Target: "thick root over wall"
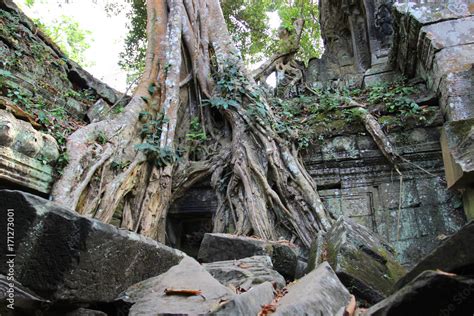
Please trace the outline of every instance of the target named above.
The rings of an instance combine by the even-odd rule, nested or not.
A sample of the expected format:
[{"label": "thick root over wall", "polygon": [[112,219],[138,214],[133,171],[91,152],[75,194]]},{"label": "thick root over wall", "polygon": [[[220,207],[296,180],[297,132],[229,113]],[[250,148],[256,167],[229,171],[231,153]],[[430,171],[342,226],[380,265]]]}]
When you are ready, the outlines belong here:
[{"label": "thick root over wall", "polygon": [[[171,203],[195,183],[209,179],[218,197],[218,208],[214,218],[214,231],[256,236],[268,239],[286,238],[308,247],[318,232],[328,230],[333,219],[325,210],[316,189],[316,185],[299,159],[295,148],[274,131],[276,118],[251,76],[247,72],[227,30],[218,0],[148,0],[147,4],[148,20],[147,28],[148,42],[145,71],[132,100],[121,114],[115,117],[86,126],[69,137],[67,148],[70,160],[53,189],[53,200],[86,215],[109,223],[116,212],[121,212],[123,227],[165,242],[167,212]],[[197,158],[191,153],[187,136],[192,120],[199,120],[206,137],[202,144],[207,150]],[[217,78],[231,69],[233,76],[239,78],[233,90],[225,92],[220,88]],[[218,97],[229,99],[236,101],[225,107],[212,107],[204,101]],[[159,154],[151,155],[145,151],[137,150],[139,144],[151,142]],[[152,122],[159,124],[151,135],[144,135],[143,126]],[[156,163],[165,150],[168,154],[166,163]],[[180,160],[168,155],[180,151]]]}]

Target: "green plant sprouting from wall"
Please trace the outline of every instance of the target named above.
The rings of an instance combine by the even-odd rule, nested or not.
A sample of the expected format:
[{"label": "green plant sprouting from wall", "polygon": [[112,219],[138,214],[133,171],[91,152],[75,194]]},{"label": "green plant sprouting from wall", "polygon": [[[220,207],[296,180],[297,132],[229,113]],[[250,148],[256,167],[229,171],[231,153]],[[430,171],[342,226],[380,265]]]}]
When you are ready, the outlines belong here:
[{"label": "green plant sprouting from wall", "polygon": [[402,78],[392,83],[377,84],[365,89],[310,89],[311,94],[303,95],[290,99],[272,98],[272,106],[278,118],[277,122],[274,127],[277,132],[283,135],[289,135],[300,149],[307,148],[312,142],[324,140],[326,136],[355,132],[366,133],[360,118],[363,114],[360,108],[351,105],[351,101],[366,105],[368,111],[378,118],[381,125],[386,131],[404,126],[408,122],[415,124],[424,124],[429,118],[434,119],[436,111],[433,107],[419,106],[413,98],[419,92],[416,87],[406,83]]},{"label": "green plant sprouting from wall", "polygon": [[158,114],[155,118],[150,112],[140,112],[139,115],[140,119],[143,123],[141,132],[144,142],[135,146],[136,150],[141,151],[146,155],[149,161],[153,163],[156,167],[160,168],[173,163],[177,161],[180,157],[179,153],[168,147],[161,147],[160,144],[162,128],[163,123],[166,123],[167,119],[162,113]]}]

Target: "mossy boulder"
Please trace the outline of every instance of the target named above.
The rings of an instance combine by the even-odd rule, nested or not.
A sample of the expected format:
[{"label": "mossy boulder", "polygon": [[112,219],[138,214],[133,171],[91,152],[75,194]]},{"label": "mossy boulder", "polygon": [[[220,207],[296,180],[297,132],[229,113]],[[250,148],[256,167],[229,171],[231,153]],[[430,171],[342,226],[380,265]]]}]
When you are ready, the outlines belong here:
[{"label": "mossy boulder", "polygon": [[340,217],[327,234],[325,235],[324,240],[319,247],[312,247],[312,251],[317,253],[317,262],[328,261],[338,276],[341,281],[348,289],[352,293],[357,296],[358,300],[365,301],[370,304],[376,303],[391,293],[392,286],[405,274],[405,270],[396,260],[394,254],[394,250],[378,236],[363,226],[358,224],[347,218]]}]

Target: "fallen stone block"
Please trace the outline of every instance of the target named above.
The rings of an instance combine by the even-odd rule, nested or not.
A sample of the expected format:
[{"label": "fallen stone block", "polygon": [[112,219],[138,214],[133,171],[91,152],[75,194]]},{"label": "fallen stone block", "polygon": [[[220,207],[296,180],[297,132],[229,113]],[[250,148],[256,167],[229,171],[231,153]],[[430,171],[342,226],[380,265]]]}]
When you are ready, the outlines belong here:
[{"label": "fallen stone block", "polygon": [[237,260],[222,261],[203,264],[203,267],[216,279],[222,284],[228,287],[235,288],[239,288],[248,291],[249,289],[265,282],[273,283],[279,288],[283,288],[286,284],[285,279],[277,271],[273,270],[273,266],[270,257],[266,256],[256,256]]},{"label": "fallen stone block", "polygon": [[[63,208],[48,200],[21,191],[0,190],[0,235],[3,241],[7,240],[7,221],[12,221],[14,225],[14,249],[6,249],[7,243],[0,243],[0,251],[4,254],[14,253],[14,271],[16,280],[45,299],[66,304],[71,303],[97,303],[113,301],[117,295],[133,284],[164,272],[181,261],[185,254],[150,239],[89,218],[83,217],[72,211]],[[7,275],[9,266],[3,260],[0,266],[0,273]]]},{"label": "fallen stone block", "polygon": [[471,221],[463,227],[456,233],[446,240],[439,246],[435,249],[420,262],[409,272],[396,283],[395,289],[400,289],[414,279],[425,270],[434,270],[438,269],[444,271],[464,275],[474,275],[474,252],[473,248],[474,242],[474,221]]},{"label": "fallen stone block", "polygon": [[111,108],[107,102],[102,99],[98,99],[92,106],[91,105],[87,111],[87,116],[90,122],[96,122],[100,121],[104,119],[110,114]]},{"label": "fallen stone block", "polygon": [[[405,269],[395,260],[393,251],[389,245],[385,243],[382,239],[365,227],[356,223],[349,219],[341,217],[337,221],[324,237],[323,243],[319,237],[312,250],[316,254],[310,254],[310,266],[313,265],[311,261],[321,262],[327,260],[336,273],[343,284],[360,300],[366,301],[370,304],[376,303],[390,294],[393,286],[398,279],[405,274]],[[317,246],[318,242],[323,247],[322,250]],[[314,258],[318,255],[318,259]]]},{"label": "fallen stone block", "polygon": [[278,303],[276,310],[272,315],[277,316],[287,315],[289,316],[298,315],[343,315],[345,308],[351,300],[351,296],[349,292],[339,280],[337,276],[328,263],[324,262],[316,269],[302,278],[296,281],[288,286],[288,292]]},{"label": "fallen stone block", "polygon": [[239,295],[235,295],[231,300],[221,303],[216,309],[210,312],[211,315],[235,316],[248,315],[257,315],[260,311],[263,305],[271,303],[274,297],[274,289],[271,283],[265,282],[249,290],[249,291]]},{"label": "fallen stone block", "polygon": [[[229,300],[234,296],[233,292],[211,276],[197,261],[187,256],[177,265],[157,277],[151,278],[131,286],[123,293],[119,296],[117,300],[132,304],[129,315],[144,315],[179,314],[190,315],[206,314],[219,305],[223,301]],[[178,290],[189,290],[199,291],[199,295],[168,295],[164,292],[171,289]]]},{"label": "fallen stone block", "polygon": [[237,236],[228,234],[212,233],[207,233],[204,237],[199,250],[198,259],[205,263],[220,261],[240,259],[248,257],[264,255],[270,256],[275,270],[288,279],[294,279],[297,271],[298,261],[297,248],[289,245],[276,242],[247,237]]},{"label": "fallen stone block", "polygon": [[373,315],[381,316],[390,315],[441,315],[472,316],[474,309],[474,278],[445,273],[440,271],[425,271],[397,292],[370,308],[362,315],[366,316]]}]

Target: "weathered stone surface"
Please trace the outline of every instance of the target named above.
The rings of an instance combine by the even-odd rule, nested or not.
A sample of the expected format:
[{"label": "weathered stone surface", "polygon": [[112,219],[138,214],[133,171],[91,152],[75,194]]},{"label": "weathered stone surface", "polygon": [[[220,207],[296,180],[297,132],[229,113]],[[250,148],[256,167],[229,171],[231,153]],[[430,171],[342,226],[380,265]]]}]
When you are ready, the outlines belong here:
[{"label": "weathered stone surface", "polygon": [[474,110],[472,106],[472,90],[474,57],[472,53],[473,47],[474,20],[472,16],[472,6],[468,6],[467,1],[458,1],[447,5],[443,3],[413,5],[397,5],[394,14],[396,25],[391,57],[392,64],[397,66],[403,74],[410,78],[415,76],[419,76],[427,81],[428,85],[433,91],[441,95],[440,104],[446,118],[451,121],[463,120],[474,117]]},{"label": "weathered stone surface", "polygon": [[474,309],[474,278],[449,274],[443,272],[425,271],[420,275],[394,294],[370,308],[362,315],[366,316],[373,315],[381,316],[390,315],[412,315],[420,313],[424,315],[448,315],[471,316]]},{"label": "weathered stone surface", "polygon": [[[0,253],[15,253],[15,277],[20,283],[46,299],[65,303],[72,302],[109,302],[130,285],[161,273],[180,262],[185,254],[137,234],[126,231],[101,222],[80,216],[51,202],[33,195],[17,191],[0,190],[0,235],[6,241],[7,210],[12,209],[14,214],[15,234],[14,251],[5,248],[6,244],[1,242]],[[8,268],[4,261],[0,266],[0,273],[6,274]]]},{"label": "weathered stone surface", "polygon": [[[310,146],[303,154],[305,166],[318,185],[318,190],[325,206],[329,210],[337,217],[343,215],[365,226],[382,236],[396,251],[397,260],[405,266],[413,266],[441,242],[439,236],[449,235],[457,231],[465,222],[460,194],[456,191],[448,190],[443,180],[444,168],[439,139],[443,120],[438,108],[436,118],[424,127],[411,127],[405,119],[400,129],[391,128],[388,135],[400,153],[412,163],[401,163],[403,178],[402,188],[398,177],[371,138],[358,130],[334,130],[335,135],[342,135],[348,140],[338,151],[335,146],[341,138],[336,141],[330,136]],[[426,173],[415,166],[420,166],[431,174]],[[402,207],[399,213],[400,192]],[[350,135],[354,135],[356,140],[352,141]],[[385,124],[381,116],[380,123]]]},{"label": "weathered stone surface", "polygon": [[107,116],[107,114],[110,114],[110,107],[107,102],[106,102],[102,99],[100,99],[92,105],[87,111],[87,116],[90,122],[96,122],[105,119]]},{"label": "weathered stone surface", "polygon": [[399,289],[414,279],[425,270],[434,270],[439,269],[443,271],[448,272],[466,275],[470,275],[474,274],[474,253],[473,249],[474,241],[474,221],[472,221],[467,224],[451,237],[447,239],[420,262],[409,272],[397,282],[395,288]]},{"label": "weathered stone surface", "polygon": [[420,45],[419,57],[426,69],[430,69],[433,65],[433,61],[437,52],[444,48],[474,43],[474,17],[467,17],[454,20],[450,20],[424,26],[420,31],[420,37],[418,45]]},{"label": "weathered stone surface", "polygon": [[[346,1],[336,1],[322,0],[319,5],[321,29],[325,47],[325,51],[321,59],[311,59],[307,71],[307,83],[327,85],[333,84],[335,80],[345,86],[361,86],[363,80],[368,84],[375,82],[377,78],[373,74],[364,80],[365,71],[378,65],[384,65],[386,62],[393,32],[393,21],[391,10],[393,1],[386,0]],[[390,66],[384,71],[391,71]],[[385,78],[389,77],[388,72]]]},{"label": "weathered stone surface", "polygon": [[4,110],[0,110],[0,180],[6,181],[15,185],[18,185],[44,193],[48,193],[53,180],[53,171],[52,167],[59,155],[58,146],[56,140],[51,136],[35,130],[30,123],[17,119],[10,113]]},{"label": "weathered stone surface", "polygon": [[443,149],[443,153],[445,164],[446,176],[449,188],[462,188],[474,184],[474,118],[462,121],[448,122],[444,126],[441,140]]},{"label": "weathered stone surface", "polygon": [[404,268],[395,260],[392,248],[364,226],[357,224],[351,220],[341,217],[326,234],[320,261],[325,261],[327,260],[336,273],[343,284],[359,299],[364,300],[370,303],[376,303],[391,293],[391,290],[396,281],[405,273]]},{"label": "weathered stone surface", "polygon": [[100,98],[106,100],[109,104],[113,104],[120,98],[122,94],[109,87],[91,75],[70,59],[25,15],[17,7],[11,0],[5,0],[1,2],[0,11],[2,15],[2,27],[0,31],[0,53],[2,57],[2,70],[7,70],[0,75],[4,88],[0,95],[4,93],[6,97],[8,90],[19,92],[23,95],[29,95],[29,100],[33,104],[38,103],[48,111],[59,108],[66,108],[65,116],[81,120],[84,116],[88,107]]},{"label": "weathered stone surface", "polygon": [[423,74],[420,70],[421,75],[426,78],[433,90],[441,94],[440,105],[448,121],[456,121],[468,119],[474,117],[474,110],[472,104],[472,87],[474,80],[472,67],[474,63],[474,57],[472,53],[474,49],[474,44],[469,44],[445,48],[437,53],[434,60],[432,69]]},{"label": "weathered stone surface", "polygon": [[275,313],[271,314],[276,316],[285,315],[291,316],[296,315],[341,315],[350,300],[350,294],[338,278],[327,262],[324,262],[316,269],[302,278],[288,286],[288,292],[279,302]]},{"label": "weathered stone surface", "polygon": [[228,302],[224,302],[210,313],[212,315],[234,316],[249,315],[257,315],[260,311],[263,305],[271,303],[273,299],[274,295],[274,290],[272,284],[268,282],[259,285],[242,294],[238,295],[234,295]]},{"label": "weathered stone surface", "polygon": [[267,255],[271,257],[274,269],[286,278],[293,279],[295,276],[298,260],[296,249],[288,245],[249,237],[233,236],[235,235],[214,233],[205,235],[199,250],[198,259],[206,263],[218,261],[231,260],[261,255]]},{"label": "weathered stone surface", "polygon": [[275,283],[278,288],[284,287],[286,283],[285,280],[277,271],[273,270],[273,265],[269,256],[256,256],[237,260],[222,261],[203,264],[204,268],[216,279],[225,286],[247,290],[259,284],[266,282]]},{"label": "weathered stone surface", "polygon": [[[223,300],[228,300],[232,298],[234,294],[230,289],[221,284],[215,279],[196,261],[190,257],[186,257],[178,264],[159,276],[145,280],[130,287],[117,298],[125,302],[135,303],[130,310],[129,316],[140,315],[175,314],[194,315],[207,313],[217,306]],[[200,290],[203,295],[182,296],[184,295],[165,295],[165,289],[177,289]]]},{"label": "weathered stone surface", "polygon": [[[0,315],[9,315],[15,312],[19,314],[32,314],[38,311],[48,309],[50,302],[42,298],[28,289],[24,287],[18,282],[10,280],[13,274],[8,277],[0,274]],[[10,285],[13,284],[13,287]]]},{"label": "weathered stone surface", "polygon": [[4,110],[0,110],[0,146],[4,147],[8,147],[17,152],[31,158],[35,158],[45,164],[52,164],[59,156],[57,141],[51,136],[37,131],[27,122],[17,119],[10,113]]}]

